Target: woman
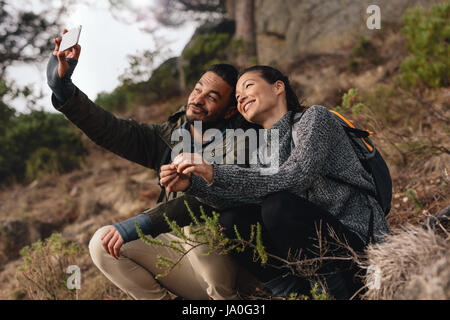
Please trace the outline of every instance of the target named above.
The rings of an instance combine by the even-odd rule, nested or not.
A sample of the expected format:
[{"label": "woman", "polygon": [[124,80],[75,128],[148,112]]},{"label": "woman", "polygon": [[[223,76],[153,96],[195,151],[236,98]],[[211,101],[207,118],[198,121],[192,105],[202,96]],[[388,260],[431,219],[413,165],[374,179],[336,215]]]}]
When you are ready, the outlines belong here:
[{"label": "woman", "polygon": [[[183,191],[209,199],[208,204],[221,210],[221,221],[228,236],[233,236],[233,225],[237,224],[239,231],[259,220],[263,226],[263,240],[269,252],[285,257],[294,250],[301,250],[306,257],[316,257],[319,253],[314,249],[317,244],[317,231],[319,227],[323,237],[330,243],[334,243],[334,238],[328,227],[332,228],[338,237],[345,240],[355,251],[362,251],[372,237],[375,242],[382,240],[383,235],[389,232],[384,213],[374,197],[369,194],[376,192],[372,176],[362,167],[342,126],[324,106],[313,106],[305,110],[300,104],[286,77],[276,69],[266,66],[255,66],[245,70],[240,74],[236,88],[238,111],[250,122],[261,125],[267,131],[269,138],[276,130],[279,135],[279,168],[275,174],[261,174],[261,164],[246,169],[235,165],[210,165],[203,161],[192,162],[193,154],[180,154],[173,163],[161,169],[161,183],[170,191]],[[335,263],[324,267],[325,273],[336,273],[325,278],[330,291],[337,298],[349,298],[355,289],[341,265]],[[224,195],[229,193],[238,194],[250,204],[246,207],[234,208],[232,203],[226,203]],[[267,284],[275,291],[287,294],[289,283],[278,278]],[[266,281],[275,274],[265,270],[256,270],[261,280]],[[248,257],[241,262],[253,269]]]}]

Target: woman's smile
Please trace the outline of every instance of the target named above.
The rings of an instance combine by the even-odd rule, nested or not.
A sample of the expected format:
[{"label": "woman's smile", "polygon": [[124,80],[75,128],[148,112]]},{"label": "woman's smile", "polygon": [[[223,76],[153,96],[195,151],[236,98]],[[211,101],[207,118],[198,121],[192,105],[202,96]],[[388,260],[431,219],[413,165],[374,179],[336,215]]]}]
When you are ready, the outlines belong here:
[{"label": "woman's smile", "polygon": [[243,105],[243,112],[246,113],[247,113],[247,110],[253,105],[256,100],[251,100],[249,101]]}]

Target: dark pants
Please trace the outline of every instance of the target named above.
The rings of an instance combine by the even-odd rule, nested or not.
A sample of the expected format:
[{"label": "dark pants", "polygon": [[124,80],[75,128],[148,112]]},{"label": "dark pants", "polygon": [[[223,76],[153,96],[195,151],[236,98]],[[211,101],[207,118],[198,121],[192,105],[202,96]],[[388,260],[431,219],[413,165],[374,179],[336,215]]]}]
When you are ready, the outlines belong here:
[{"label": "dark pants", "polygon": [[[356,252],[364,250],[364,244],[357,235],[351,232],[338,220],[325,210],[307,200],[287,192],[280,192],[269,195],[260,206],[254,205],[244,206],[223,211],[220,216],[220,223],[224,228],[225,234],[230,238],[237,238],[234,229],[235,224],[239,232],[244,239],[249,239],[251,225],[259,222],[262,227],[262,240],[267,252],[287,259],[288,253],[295,254],[301,250],[300,257],[308,259],[317,258],[319,254],[318,244],[319,232],[322,243],[326,243],[328,248],[327,256],[333,257],[347,255],[347,251],[340,248],[329,231],[331,227],[340,240],[345,240]],[[317,273],[322,274],[339,273],[338,281],[327,281],[331,294],[340,299],[348,298],[360,287],[360,283],[354,282],[351,277],[355,272],[355,266],[348,262],[333,260],[323,262]],[[280,275],[282,271],[274,267],[264,267],[253,259],[253,251],[249,249],[242,253],[232,253],[239,263],[263,282],[268,281]],[[269,259],[268,264],[279,266],[283,263],[273,259]],[[332,279],[336,276],[327,276],[327,279]]]}]

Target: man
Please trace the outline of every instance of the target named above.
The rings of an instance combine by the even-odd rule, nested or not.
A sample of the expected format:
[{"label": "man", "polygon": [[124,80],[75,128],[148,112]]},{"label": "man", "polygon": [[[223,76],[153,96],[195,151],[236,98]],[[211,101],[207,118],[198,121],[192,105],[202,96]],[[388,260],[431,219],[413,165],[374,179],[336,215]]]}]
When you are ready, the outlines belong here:
[{"label": "man", "polygon": [[[187,105],[174,114],[163,124],[139,124],[135,121],[119,119],[89,100],[86,95],[74,86],[70,78],[77,64],[81,49],[79,45],[59,53],[60,38],[55,38],[55,51],[48,62],[47,73],[48,83],[53,92],[52,104],[97,144],[120,156],[149,168],[159,171],[161,166],[171,162],[171,151],[178,142],[170,138],[176,130],[186,130],[202,150],[213,144],[221,144],[224,149],[224,158],[231,153],[235,157],[241,144],[234,144],[232,149],[226,147],[229,141],[211,138],[203,141],[202,132],[197,131],[192,121],[201,121],[203,130],[210,128],[217,128],[223,132],[228,128],[246,128],[245,122],[236,111],[236,102],[234,96],[234,90],[237,79],[237,70],[229,65],[214,65],[202,76],[189,96]],[[94,263],[113,283],[136,299],[169,299],[168,289],[177,295],[190,299],[237,299],[238,279],[245,278],[250,289],[256,285],[252,277],[236,266],[232,260],[226,256],[213,255],[205,256],[206,249],[202,246],[190,251],[182,262],[180,268],[175,268],[167,275],[158,281],[153,278],[162,271],[156,267],[157,255],[162,255],[176,261],[180,254],[165,248],[150,246],[138,239],[135,225],[136,221],[144,233],[167,243],[172,240],[179,240],[170,230],[163,218],[163,213],[183,227],[191,222],[184,203],[186,199],[194,212],[198,212],[201,203],[198,199],[182,194],[171,193],[165,202],[158,205],[133,218],[113,225],[100,228],[93,236],[89,245],[90,253]]]}]

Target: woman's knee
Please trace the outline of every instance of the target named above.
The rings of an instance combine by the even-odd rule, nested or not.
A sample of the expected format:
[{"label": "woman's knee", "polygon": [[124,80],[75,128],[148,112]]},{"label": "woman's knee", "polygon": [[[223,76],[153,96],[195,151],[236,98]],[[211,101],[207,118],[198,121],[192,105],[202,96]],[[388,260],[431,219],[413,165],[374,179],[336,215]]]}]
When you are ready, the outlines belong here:
[{"label": "woman's knee", "polygon": [[291,194],[287,192],[279,192],[268,195],[262,203],[262,219],[264,224],[267,229],[277,229],[283,226],[287,222],[292,210],[291,205],[293,200]]},{"label": "woman's knee", "polygon": [[234,226],[238,224],[239,213],[235,211],[226,211],[222,213],[221,213],[219,217],[219,223],[222,228],[223,226],[223,230],[226,236],[230,238],[233,237],[234,233]]},{"label": "woman's knee", "polygon": [[251,225],[257,223],[260,219],[260,207],[255,205],[247,205],[249,206],[244,206],[225,211],[220,215],[219,220],[219,224],[224,228],[224,232],[227,237],[232,238],[236,237],[235,231],[235,227],[237,228],[241,236],[247,237],[250,232]]}]

